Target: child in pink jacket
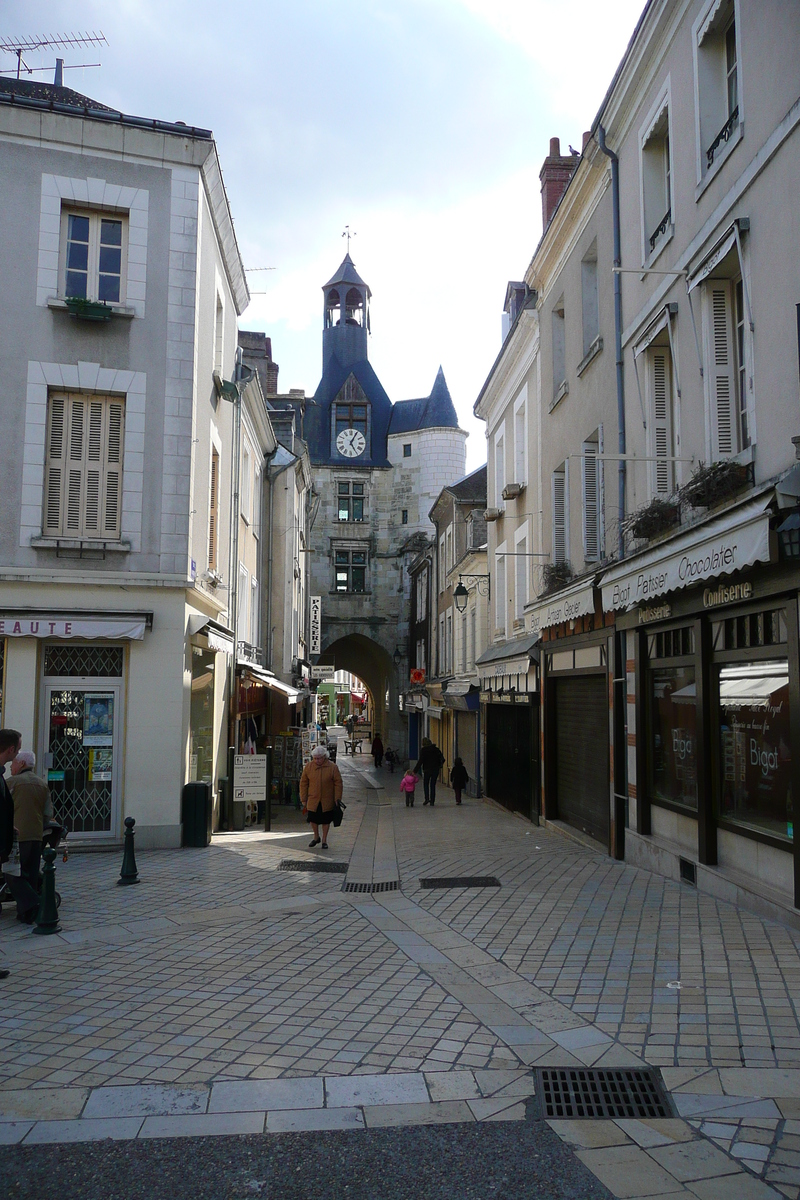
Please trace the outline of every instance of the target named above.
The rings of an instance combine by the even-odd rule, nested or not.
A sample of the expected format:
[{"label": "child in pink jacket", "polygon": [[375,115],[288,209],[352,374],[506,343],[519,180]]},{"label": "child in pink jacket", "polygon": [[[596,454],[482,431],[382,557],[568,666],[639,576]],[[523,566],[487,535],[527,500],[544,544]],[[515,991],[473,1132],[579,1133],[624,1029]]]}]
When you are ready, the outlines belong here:
[{"label": "child in pink jacket", "polygon": [[418,781],[418,776],[409,768],[403,777],[400,783],[400,790],[405,793],[406,807],[414,807],[415,786]]}]

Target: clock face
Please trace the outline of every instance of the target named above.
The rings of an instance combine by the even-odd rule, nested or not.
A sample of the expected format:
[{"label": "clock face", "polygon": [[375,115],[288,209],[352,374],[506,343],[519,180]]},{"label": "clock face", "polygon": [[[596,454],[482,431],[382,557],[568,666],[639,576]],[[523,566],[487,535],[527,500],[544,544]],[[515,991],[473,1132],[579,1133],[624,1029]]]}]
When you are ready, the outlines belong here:
[{"label": "clock face", "polygon": [[352,428],[348,428],[341,431],[338,435],[336,441],[337,449],[342,456],[349,457],[358,457],[363,453],[366,443],[363,433],[358,430]]}]

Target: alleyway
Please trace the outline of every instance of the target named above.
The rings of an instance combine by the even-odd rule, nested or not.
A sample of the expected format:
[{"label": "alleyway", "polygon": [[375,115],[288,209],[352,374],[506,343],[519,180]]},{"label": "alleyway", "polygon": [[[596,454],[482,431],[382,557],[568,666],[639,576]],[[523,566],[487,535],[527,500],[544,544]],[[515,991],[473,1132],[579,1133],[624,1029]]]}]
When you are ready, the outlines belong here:
[{"label": "alleyway", "polygon": [[[368,757],[341,760],[348,809],[341,830],[331,830],[329,853],[308,850],[308,828],[293,810],[279,809],[271,832],[218,835],[209,849],[138,854],[140,885],[119,889],[117,856],[78,853],[57,868],[63,930],[57,937],[34,937],[4,909],[0,926],[10,978],[3,982],[2,1073],[0,1077],[0,1194],[39,1196],[337,1196],[349,1188],[364,1197],[575,1196],[740,1198],[800,1197],[800,936],[743,910],[619,863],[477,800],[455,808],[451,792],[442,789],[435,808],[404,808],[396,775],[375,771]],[[680,1120],[541,1120],[532,1067],[630,1067],[659,1066]],[[493,876],[499,886],[425,888],[420,880]],[[339,874],[284,869],[302,862],[342,864]],[[189,1145],[178,1138],[239,1134]]]}]

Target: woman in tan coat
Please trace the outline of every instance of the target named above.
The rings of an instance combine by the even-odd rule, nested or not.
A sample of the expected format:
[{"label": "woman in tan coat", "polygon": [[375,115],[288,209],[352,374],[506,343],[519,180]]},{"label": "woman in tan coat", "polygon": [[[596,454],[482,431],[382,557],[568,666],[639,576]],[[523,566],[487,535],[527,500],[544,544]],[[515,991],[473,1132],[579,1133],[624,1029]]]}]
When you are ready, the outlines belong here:
[{"label": "woman in tan coat", "polygon": [[312,753],[312,761],[305,767],[300,780],[300,798],[307,821],[312,825],[314,837],[308,846],[313,847],[320,843],[319,825],[322,825],[322,849],[328,849],[327,838],[334,808],[342,796],[343,788],[342,777],[336,764],[330,761],[327,749],[319,744]]}]

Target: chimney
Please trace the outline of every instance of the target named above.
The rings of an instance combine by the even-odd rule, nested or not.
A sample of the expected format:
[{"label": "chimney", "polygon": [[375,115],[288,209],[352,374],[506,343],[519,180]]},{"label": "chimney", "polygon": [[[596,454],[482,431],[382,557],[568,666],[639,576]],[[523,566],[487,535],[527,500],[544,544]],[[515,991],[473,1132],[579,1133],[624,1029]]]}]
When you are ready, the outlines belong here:
[{"label": "chimney", "polygon": [[577,165],[578,156],[571,154],[562,157],[560,150],[560,139],[554,136],[550,141],[550,149],[540,172],[542,200],[543,229],[546,229]]},{"label": "chimney", "polygon": [[63,86],[63,64],[64,60],[60,58],[56,58],[55,72],[54,77],[54,86]]}]

